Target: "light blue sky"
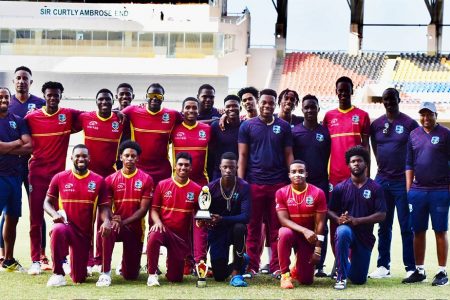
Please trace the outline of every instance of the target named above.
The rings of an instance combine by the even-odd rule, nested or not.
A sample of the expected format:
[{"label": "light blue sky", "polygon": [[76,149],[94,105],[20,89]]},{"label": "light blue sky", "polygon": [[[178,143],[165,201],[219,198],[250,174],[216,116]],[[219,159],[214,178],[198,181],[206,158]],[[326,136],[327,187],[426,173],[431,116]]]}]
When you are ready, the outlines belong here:
[{"label": "light blue sky", "polygon": [[[350,19],[350,12],[346,0],[289,0],[288,15],[287,49],[298,50],[348,50],[348,35]],[[426,51],[427,27],[364,27],[364,34],[363,50],[372,50],[394,52],[407,52]],[[365,0],[365,23],[428,24],[430,20],[429,15],[423,0]],[[251,40],[251,45],[274,45],[274,31],[276,19],[276,13],[271,0],[228,0],[228,12],[241,12],[245,7],[249,8],[252,17]],[[450,52],[450,26],[443,28],[443,39],[442,46],[443,52]],[[446,0],[444,7],[444,24],[450,24],[450,0]]]}]

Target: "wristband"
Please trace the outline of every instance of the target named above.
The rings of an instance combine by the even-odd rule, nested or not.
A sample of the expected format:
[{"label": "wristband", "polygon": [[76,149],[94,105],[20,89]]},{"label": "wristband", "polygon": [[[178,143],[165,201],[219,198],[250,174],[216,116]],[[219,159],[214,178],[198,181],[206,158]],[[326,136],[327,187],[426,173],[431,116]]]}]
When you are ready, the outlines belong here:
[{"label": "wristband", "polygon": [[325,237],[323,236],[325,235],[315,235],[317,236],[317,240],[323,242],[324,242]]}]

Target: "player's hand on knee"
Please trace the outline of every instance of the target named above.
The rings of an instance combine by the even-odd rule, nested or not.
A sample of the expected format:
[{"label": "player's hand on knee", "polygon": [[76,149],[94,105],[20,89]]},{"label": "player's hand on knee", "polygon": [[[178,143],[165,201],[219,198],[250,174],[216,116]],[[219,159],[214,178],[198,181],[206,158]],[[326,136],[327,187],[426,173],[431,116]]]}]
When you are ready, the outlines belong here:
[{"label": "player's hand on knee", "polygon": [[317,237],[314,231],[312,231],[308,229],[307,229],[303,232],[304,236],[310,244],[315,244],[317,241]]},{"label": "player's hand on knee", "polygon": [[111,222],[109,220],[105,220],[99,229],[102,237],[106,237],[110,235],[111,233],[112,225],[111,227]]},{"label": "player's hand on knee", "polygon": [[159,232],[161,233],[166,231],[165,226],[161,223],[163,222],[158,222],[160,223],[155,223],[150,229],[151,232]]}]

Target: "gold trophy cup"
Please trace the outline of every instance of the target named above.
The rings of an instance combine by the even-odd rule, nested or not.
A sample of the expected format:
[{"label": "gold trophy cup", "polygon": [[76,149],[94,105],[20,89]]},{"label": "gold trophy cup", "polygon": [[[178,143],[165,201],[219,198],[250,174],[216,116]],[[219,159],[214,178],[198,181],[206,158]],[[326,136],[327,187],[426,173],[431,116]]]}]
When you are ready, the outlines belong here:
[{"label": "gold trophy cup", "polygon": [[195,266],[197,273],[198,279],[196,285],[199,288],[205,288],[206,286],[206,278],[209,266],[202,260]]}]

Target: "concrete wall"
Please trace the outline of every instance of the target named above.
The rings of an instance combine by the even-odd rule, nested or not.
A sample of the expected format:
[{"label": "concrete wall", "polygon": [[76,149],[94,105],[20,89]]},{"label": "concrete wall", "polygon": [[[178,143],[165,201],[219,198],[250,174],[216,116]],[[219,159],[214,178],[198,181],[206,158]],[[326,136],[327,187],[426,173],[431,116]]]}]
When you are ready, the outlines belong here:
[{"label": "concrete wall", "polygon": [[249,48],[249,55],[247,63],[247,82],[249,86],[253,86],[259,89],[269,87],[276,64],[276,48]]}]

